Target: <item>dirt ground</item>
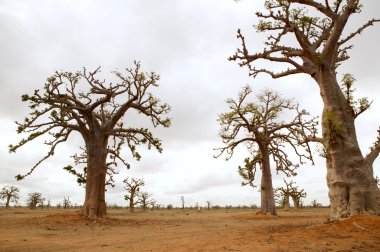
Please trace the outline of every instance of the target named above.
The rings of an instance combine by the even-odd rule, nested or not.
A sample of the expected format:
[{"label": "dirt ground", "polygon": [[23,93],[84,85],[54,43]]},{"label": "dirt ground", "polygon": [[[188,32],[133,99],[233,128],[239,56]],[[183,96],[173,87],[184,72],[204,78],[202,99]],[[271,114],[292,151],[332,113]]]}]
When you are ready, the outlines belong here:
[{"label": "dirt ground", "polygon": [[287,212],[279,211],[279,216],[275,217],[258,214],[252,210],[203,210],[199,212],[187,210],[163,210],[129,213],[125,210],[110,210],[107,219],[92,221],[80,216],[78,211],[70,210],[45,209],[41,210],[17,209],[0,209],[0,251],[265,251],[380,251],[380,216],[355,216],[349,219],[337,222],[327,223],[328,209],[305,209]]}]

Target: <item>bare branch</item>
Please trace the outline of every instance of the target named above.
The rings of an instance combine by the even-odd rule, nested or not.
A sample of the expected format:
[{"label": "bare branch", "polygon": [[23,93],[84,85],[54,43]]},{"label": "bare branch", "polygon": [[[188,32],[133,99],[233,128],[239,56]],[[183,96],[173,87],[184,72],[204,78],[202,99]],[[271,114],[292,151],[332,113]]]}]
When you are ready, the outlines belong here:
[{"label": "bare branch", "polygon": [[370,150],[371,150],[370,153],[367,154],[365,158],[366,163],[371,165],[372,167],[373,163],[379,155],[380,151],[380,126],[378,130],[378,135],[376,140]]}]

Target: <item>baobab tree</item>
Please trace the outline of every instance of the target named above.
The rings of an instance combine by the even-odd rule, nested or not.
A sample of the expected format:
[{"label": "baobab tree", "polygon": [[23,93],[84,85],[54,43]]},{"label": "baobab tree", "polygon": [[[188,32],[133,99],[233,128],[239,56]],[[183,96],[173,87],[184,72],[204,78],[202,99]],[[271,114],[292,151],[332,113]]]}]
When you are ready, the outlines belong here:
[{"label": "baobab tree", "polygon": [[185,209],[185,199],[183,195],[182,194],[180,198],[181,198],[182,209]]},{"label": "baobab tree", "polygon": [[207,205],[207,209],[210,210],[211,208],[211,201],[206,201]]},{"label": "baobab tree", "polygon": [[275,190],[275,197],[277,198],[277,202],[286,210],[290,209],[289,199],[292,198],[293,202],[294,208],[298,208],[300,207],[302,198],[306,198],[306,192],[302,189],[295,185],[296,183],[293,181],[287,182],[284,178],[283,180],[286,186],[281,187],[277,187]]},{"label": "baobab tree", "polygon": [[128,177],[122,181],[126,184],[124,187],[127,191],[128,192],[124,197],[125,200],[129,201],[129,208],[130,212],[134,212],[134,207],[138,204],[140,203],[139,196],[140,188],[145,185],[145,183],[143,179],[139,179],[131,178]]},{"label": "baobab tree", "polygon": [[152,195],[146,192],[140,192],[138,193],[139,203],[140,203],[143,210],[143,211],[147,211],[146,210],[151,201],[150,197],[152,196]]},{"label": "baobab tree", "polygon": [[[258,168],[261,169],[261,212],[277,215],[276,211],[272,181],[272,176],[270,158],[275,162],[277,172],[281,171],[288,176],[296,175],[295,169],[307,159],[313,161],[309,144],[304,139],[310,137],[315,137],[317,131],[316,127],[318,123],[314,118],[307,118],[308,114],[305,110],[300,110],[298,104],[291,100],[287,100],[280,97],[278,93],[268,90],[264,91],[257,96],[257,102],[249,102],[245,101],[248,96],[252,92],[250,86],[245,86],[239,96],[238,100],[228,99],[229,111],[220,115],[218,120],[221,126],[220,136],[225,146],[216,150],[221,150],[217,157],[227,152],[227,160],[231,158],[236,147],[246,143],[250,156],[244,160],[244,167],[238,166],[239,173],[244,179],[242,184],[254,186],[254,180]],[[280,116],[287,111],[294,114],[293,119],[288,122],[284,122],[280,120]],[[286,147],[291,147],[299,158],[296,162],[292,162],[286,152],[289,151]]]},{"label": "baobab tree", "polygon": [[151,209],[152,211],[156,209],[157,208],[158,209],[159,208],[159,204],[157,204],[157,201],[153,199],[152,198],[149,202],[149,203],[151,207]]},{"label": "baobab tree", "polygon": [[[269,34],[263,51],[251,53],[245,38],[239,29],[236,35],[241,42],[241,48],[228,60],[239,61],[239,65],[248,67],[250,75],[254,77],[262,73],[267,74],[274,78],[280,78],[296,74],[308,74],[319,87],[321,97],[324,105],[322,115],[322,138],[312,138],[308,140],[322,143],[326,152],[327,180],[331,205],[331,219],[336,219],[364,212],[375,213],[380,213],[380,191],[376,184],[373,173],[373,163],[380,153],[380,141],[376,140],[367,156],[363,156],[358,144],[355,126],[355,119],[369,107],[355,109],[348,101],[338,83],[337,78],[337,68],[345,61],[349,59],[348,51],[353,47],[351,40],[369,27],[380,21],[380,19],[371,19],[350,33],[346,28],[348,20],[355,14],[360,13],[362,6],[359,0],[327,0],[323,1],[307,0],[265,0],[266,13],[259,12],[255,14],[260,20],[255,30]],[[263,61],[277,63],[281,66],[288,66],[282,71],[277,71],[267,68],[261,68],[257,65]]]},{"label": "baobab tree", "polygon": [[12,186],[4,186],[0,192],[0,199],[5,200],[5,207],[8,208],[9,208],[10,201],[11,202],[17,203],[19,199],[19,188]]},{"label": "baobab tree", "polygon": [[[127,68],[125,74],[115,71],[115,81],[108,83],[99,77],[100,67],[91,72],[86,69],[74,73],[68,72],[57,72],[48,78],[42,91],[38,89],[31,95],[22,95],[22,101],[30,103],[31,114],[21,122],[17,122],[18,128],[17,133],[28,133],[27,137],[21,140],[18,144],[9,146],[10,152],[14,152],[30,141],[47,134],[50,139],[44,141],[50,148],[47,154],[33,166],[29,172],[24,175],[17,175],[16,179],[20,180],[31,174],[42,162],[55,154],[56,147],[60,144],[67,141],[74,132],[78,132],[84,142],[84,154],[86,169],[81,181],[86,184],[85,199],[81,213],[89,218],[103,218],[106,213],[105,194],[106,178],[107,172],[113,174],[112,169],[120,162],[128,168],[131,166],[121,154],[122,147],[127,146],[135,159],[140,160],[141,156],[137,150],[137,146],[146,144],[149,149],[153,147],[161,153],[162,149],[161,141],[157,138],[146,128],[132,126],[131,120],[127,120],[127,112],[135,111],[140,116],[146,116],[155,127],[160,126],[170,127],[170,119],[162,117],[169,112],[170,107],[155,97],[150,92],[153,87],[158,87],[159,76],[155,73],[145,73],[141,71],[140,62],[135,62],[134,68]],[[76,155],[75,162],[83,160],[83,155]]]},{"label": "baobab tree", "polygon": [[28,207],[32,209],[36,209],[37,205],[43,206],[43,204],[45,200],[45,198],[43,198],[41,193],[35,192],[33,193],[29,193],[28,196],[27,201],[26,203]]},{"label": "baobab tree", "polygon": [[65,196],[63,202],[63,207],[65,210],[70,208],[71,206],[71,200],[70,202],[69,197],[66,198]]},{"label": "baobab tree", "polygon": [[290,198],[292,191],[292,186],[293,182],[291,181],[288,183],[284,178],[285,186],[281,187],[277,187],[275,190],[275,196],[277,200],[276,200],[279,205],[283,207],[286,211],[290,209]]},{"label": "baobab tree", "polygon": [[296,188],[292,188],[291,198],[292,198],[294,204],[294,208],[298,208],[302,206],[302,198],[306,198],[307,194],[304,190],[305,189],[298,189],[298,187],[294,187]]}]

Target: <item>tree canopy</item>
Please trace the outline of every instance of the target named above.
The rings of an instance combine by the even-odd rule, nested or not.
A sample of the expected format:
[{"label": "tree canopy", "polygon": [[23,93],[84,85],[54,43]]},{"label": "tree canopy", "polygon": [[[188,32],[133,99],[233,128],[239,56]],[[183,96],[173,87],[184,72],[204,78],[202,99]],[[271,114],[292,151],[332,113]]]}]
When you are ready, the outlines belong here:
[{"label": "tree canopy", "polygon": [[141,117],[145,117],[149,119],[154,127],[161,126],[170,127],[170,119],[164,116],[170,111],[170,105],[163,103],[150,92],[152,88],[158,87],[159,75],[153,72],[147,73],[142,71],[139,62],[134,62],[134,68],[126,68],[125,73],[113,71],[115,82],[107,82],[99,77],[100,67],[90,72],[84,67],[82,71],[74,72],[57,72],[48,78],[42,91],[38,89],[31,95],[22,95],[22,101],[29,103],[30,114],[21,122],[16,122],[18,126],[17,133],[24,133],[28,136],[20,140],[18,144],[9,146],[10,152],[14,152],[27,143],[39,137],[46,136],[45,144],[49,147],[48,153],[43,157],[24,175],[17,175],[16,179],[20,180],[31,174],[42,162],[54,155],[58,145],[67,141],[74,132],[79,133],[85,143],[81,147],[82,152],[73,156],[76,166],[84,164],[83,172],[77,170],[72,166],[66,166],[65,169],[78,177],[78,183],[86,183],[86,195],[82,210],[82,214],[91,218],[101,218],[106,215],[105,186],[113,183],[113,175],[117,172],[116,168],[119,162],[130,169],[130,164],[122,150],[124,146],[128,147],[129,151],[135,159],[140,160],[141,156],[137,149],[138,145],[146,145],[149,149],[153,148],[162,153],[161,140],[155,137],[148,128],[140,127],[133,127],[133,122],[126,112],[135,111]]},{"label": "tree canopy", "polygon": [[[238,166],[239,173],[244,180],[243,185],[248,185],[254,186],[254,180],[257,168],[261,168],[263,158],[260,150],[260,146],[263,142],[268,145],[269,152],[268,153],[273,159],[276,165],[276,170],[284,173],[288,176],[296,175],[296,169],[307,160],[313,161],[309,144],[306,138],[316,138],[318,121],[312,117],[306,118],[310,115],[306,110],[300,109],[298,104],[292,100],[288,100],[283,98],[276,92],[267,89],[258,94],[256,102],[247,102],[246,99],[253,92],[249,86],[245,86],[239,95],[238,100],[228,99],[229,112],[220,114],[218,120],[221,126],[220,136],[226,146],[216,149],[220,151],[216,158],[225,153],[227,154],[226,160],[230,159],[233,155],[235,148],[241,144],[246,144],[250,156],[244,160],[244,166]],[[292,148],[298,156],[298,160],[292,161],[287,153],[286,147]],[[285,113],[294,114],[294,117],[287,122],[281,120]]]},{"label": "tree canopy", "polygon": [[[152,95],[149,91],[152,87],[158,87],[159,75],[153,72],[149,73],[142,72],[140,63],[135,61],[135,68],[126,68],[126,74],[116,71],[112,72],[116,77],[117,83],[109,83],[98,77],[101,70],[100,67],[93,71],[89,71],[84,67],[82,71],[74,72],[57,72],[46,80],[43,90],[36,89],[32,95],[24,94],[21,101],[29,103],[30,113],[22,122],[16,122],[18,126],[17,133],[27,133],[27,137],[22,139],[18,144],[9,146],[9,151],[14,152],[27,143],[39,137],[47,135],[48,139],[44,142],[50,149],[46,155],[35,164],[27,174],[15,177],[19,180],[31,174],[35,168],[47,159],[55,154],[55,150],[58,145],[66,141],[73,132],[79,132],[85,140],[89,138],[93,127],[100,127],[104,130],[105,136],[111,138],[111,143],[107,146],[108,158],[107,165],[112,173],[112,167],[117,166],[117,160],[129,168],[130,165],[125,158],[121,156],[121,148],[126,145],[137,160],[142,157],[136,149],[137,145],[146,144],[149,148],[153,147],[162,152],[161,141],[153,136],[147,128],[133,128],[123,121],[128,110],[135,110],[149,118],[154,126],[161,125],[165,127],[170,127],[170,119],[161,116],[170,111],[170,106]],[[84,148],[84,153],[73,156],[77,164],[82,161],[86,162],[88,149]]]}]

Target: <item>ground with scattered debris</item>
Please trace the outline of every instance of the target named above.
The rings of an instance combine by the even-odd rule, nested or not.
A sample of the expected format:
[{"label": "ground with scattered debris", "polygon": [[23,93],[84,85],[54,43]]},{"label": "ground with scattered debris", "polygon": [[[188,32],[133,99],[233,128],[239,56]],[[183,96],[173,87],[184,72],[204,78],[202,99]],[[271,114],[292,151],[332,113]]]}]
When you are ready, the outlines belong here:
[{"label": "ground with scattered debris", "polygon": [[81,217],[76,210],[39,209],[35,210],[23,209],[0,209],[0,251],[280,251],[380,251],[380,216],[355,216],[349,219],[335,222],[326,222],[328,217],[328,209],[306,209],[287,211],[279,211],[279,217],[263,215],[252,210],[205,210],[199,211],[183,210],[164,210],[130,213],[125,210],[110,210],[107,218],[95,221]]}]

